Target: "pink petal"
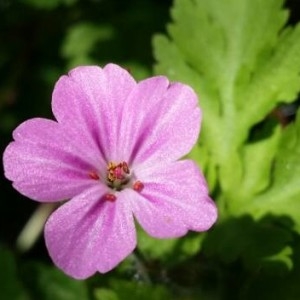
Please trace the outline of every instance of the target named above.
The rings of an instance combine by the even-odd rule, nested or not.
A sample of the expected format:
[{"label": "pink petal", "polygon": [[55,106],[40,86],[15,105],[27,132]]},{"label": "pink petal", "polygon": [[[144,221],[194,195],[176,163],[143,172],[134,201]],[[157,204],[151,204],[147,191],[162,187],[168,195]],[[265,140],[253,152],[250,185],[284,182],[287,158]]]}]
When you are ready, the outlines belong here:
[{"label": "pink petal", "polygon": [[131,153],[131,162],[135,164],[143,163],[151,165],[155,162],[166,161],[173,161],[179,159],[190,151],[197,140],[200,128],[201,115],[196,94],[190,87],[180,83],[174,83],[170,84],[166,77],[159,76],[140,81],[127,100],[124,107],[124,111],[120,133],[120,139],[119,148],[123,149],[124,157],[126,153]]},{"label": "pink petal", "polygon": [[168,238],[180,236],[185,234],[187,230],[204,231],[210,228],[216,220],[217,216],[217,210],[215,205],[209,197],[205,180],[195,163],[189,160],[185,160],[165,165],[157,166],[153,166],[152,168],[135,170],[136,177],[144,184],[144,188],[140,193],[139,199],[132,203],[134,214],[138,221],[149,235],[159,238]]},{"label": "pink petal", "polygon": [[13,136],[15,141],[9,144],[5,151],[3,156],[5,175],[8,179],[12,180],[15,188],[21,193],[29,197],[39,201],[57,201],[70,198],[80,193],[86,188],[96,183],[96,181],[89,178],[88,173],[94,170],[95,166],[100,166],[96,158],[100,157],[100,153],[88,147],[81,141],[79,136],[73,134],[68,132],[57,123],[53,121],[45,119],[32,119],[23,123],[15,129]]},{"label": "pink petal", "polygon": [[104,192],[100,187],[93,187],[74,198],[62,206],[51,215],[45,226],[45,234],[46,244],[50,255],[55,264],[66,273],[75,278],[79,279],[83,279],[92,275],[97,271],[104,273],[110,271],[133,251],[136,245],[136,235],[133,217],[130,207],[130,203],[124,198],[120,200],[119,196],[115,202],[105,201],[100,200]]},{"label": "pink petal", "polygon": [[146,190],[142,195],[136,193],[132,190],[129,190],[128,192],[135,203],[132,203],[134,215],[137,219],[139,223],[146,232],[151,236],[158,238],[171,238],[183,236],[187,233],[188,229],[182,217],[178,208],[171,203],[167,201],[163,198],[157,199],[148,195]]},{"label": "pink petal", "polygon": [[136,85],[134,80],[127,71],[114,64],[110,64],[103,68],[93,66],[79,67],[72,70],[68,76],[62,76],[56,84],[53,94],[52,103],[53,112],[58,122],[67,126],[74,128],[83,139],[91,140],[101,151],[103,156],[107,161],[114,160],[118,157],[117,143],[119,135],[119,130],[122,111],[125,101],[128,95]]}]

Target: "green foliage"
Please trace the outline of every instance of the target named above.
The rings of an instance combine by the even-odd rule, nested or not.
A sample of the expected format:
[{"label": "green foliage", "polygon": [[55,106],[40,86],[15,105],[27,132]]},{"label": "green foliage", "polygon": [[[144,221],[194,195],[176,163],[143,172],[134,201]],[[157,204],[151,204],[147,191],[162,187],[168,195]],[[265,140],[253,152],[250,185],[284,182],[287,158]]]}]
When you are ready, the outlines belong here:
[{"label": "green foliage", "polygon": [[186,236],[182,238],[166,239],[156,239],[150,236],[141,229],[139,227],[138,233],[139,249],[143,254],[147,260],[159,260],[167,266],[178,264],[187,259],[195,255],[200,251],[201,243],[205,236],[205,234],[198,234],[191,233]]},{"label": "green foliage", "polygon": [[124,300],[128,299],[137,300],[143,299],[144,300],[172,300],[171,296],[165,287],[158,285],[149,285],[139,282],[119,280],[114,280],[110,282],[111,289],[100,289],[96,290],[96,300]]},{"label": "green foliage", "polygon": [[78,281],[71,278],[66,275],[56,268],[52,267],[39,263],[32,262],[34,263],[29,263],[23,267],[23,275],[24,281],[26,285],[31,292],[34,299],[55,300],[89,300],[86,283],[82,281]]},{"label": "green foliage", "polygon": [[271,133],[265,138],[253,141],[244,145],[241,155],[244,168],[243,174],[244,178],[242,179],[241,186],[237,187],[236,194],[238,195],[234,198],[239,198],[243,203],[247,199],[249,200],[250,198],[266,189],[269,186],[271,179],[269,175],[271,172],[274,157],[278,147],[278,143],[281,136],[281,128],[277,125],[276,127],[271,129]]},{"label": "green foliage", "polygon": [[238,218],[232,218],[224,222],[217,227],[208,235],[203,245],[205,253],[209,256],[219,257],[225,263],[231,263],[240,259],[245,267],[254,271],[258,269],[268,272],[274,272],[274,268],[278,272],[289,271],[292,267],[292,262],[291,258],[292,250],[290,246],[285,246],[293,241],[292,235],[290,231],[284,227],[280,227],[276,224],[278,220],[271,216],[268,216],[255,222],[250,216],[245,216]]},{"label": "green foliage", "polygon": [[16,263],[14,258],[10,251],[4,248],[0,247],[0,291],[2,300],[28,300],[30,299],[26,293],[18,277],[17,272]]},{"label": "green foliage", "polygon": [[61,4],[69,6],[69,5],[73,5],[78,0],[20,0],[23,2],[27,4],[36,8],[42,9],[49,10],[57,8]]},{"label": "green foliage", "polygon": [[[289,278],[296,274],[298,266],[294,261],[297,250],[294,246],[294,241],[299,239],[300,227],[300,152],[300,111],[295,122],[283,127],[280,120],[275,115],[281,110],[280,105],[295,101],[300,90],[300,25],[288,26],[288,11],[283,8],[284,0],[227,0],[221,1],[189,0],[185,1],[175,0],[171,13],[172,23],[167,26],[167,36],[159,34],[154,37],[154,51],[156,59],[155,72],[186,83],[192,86],[198,94],[204,117],[199,142],[188,156],[197,161],[206,174],[212,194],[218,205],[219,211],[219,220],[217,226],[200,241],[199,250],[213,260],[217,261],[223,275],[232,278],[231,266],[237,264],[241,271],[239,279],[240,293],[236,299],[253,299],[257,286],[263,282],[267,282],[263,295],[267,295],[272,287],[270,277],[279,282],[278,277]],[[276,298],[277,293],[269,292],[273,297],[259,297],[259,299],[299,299],[298,289],[290,298],[281,297]],[[231,289],[221,289],[221,298]],[[249,279],[253,276],[255,284]],[[257,278],[257,271],[262,278]]]},{"label": "green foliage", "polygon": [[288,126],[283,132],[276,154],[276,158],[274,164],[274,168],[272,176],[272,182],[268,189],[258,195],[249,203],[247,208],[253,215],[258,216],[263,215],[266,211],[278,215],[286,215],[293,219],[295,229],[300,233],[300,186],[299,182],[300,174],[300,113],[298,112],[296,121]]},{"label": "green foliage", "polygon": [[98,300],[119,300],[118,295],[113,291],[109,289],[103,288],[99,289],[98,288],[95,292],[95,298]]},{"label": "green foliage", "polygon": [[261,300],[270,300],[277,299],[294,300],[299,299],[300,295],[299,277],[300,275],[300,247],[299,240],[295,246],[295,251],[293,256],[292,254],[292,258],[295,263],[293,270],[286,276],[279,276],[275,273],[269,276],[259,276],[259,274],[255,274],[249,281],[247,287],[242,291],[240,299],[250,300],[254,299]]},{"label": "green foliage", "polygon": [[[279,0],[255,1],[244,0],[218,1],[191,0],[186,1],[176,1],[172,12],[173,22],[168,28],[169,38],[159,35],[155,37],[154,42],[155,55],[158,61],[155,69],[156,73],[166,74],[174,80],[183,81],[193,86],[200,96],[200,103],[203,108],[204,116],[203,128],[201,138],[201,147],[206,147],[209,159],[207,169],[219,168],[219,180],[222,190],[231,197],[236,193],[236,187],[241,185],[244,179],[248,180],[242,160],[244,143],[249,139],[250,130],[281,102],[290,102],[294,100],[299,90],[300,48],[300,27],[282,29],[288,15],[286,10],[281,9],[283,1]],[[263,151],[268,152],[273,146],[272,140],[264,142]]]},{"label": "green foliage", "polygon": [[84,64],[97,64],[96,60],[91,58],[90,53],[98,42],[104,42],[112,38],[114,33],[112,26],[101,26],[94,24],[81,22],[81,23],[72,26],[69,31],[64,42],[62,50],[62,54],[69,62],[69,68]]}]

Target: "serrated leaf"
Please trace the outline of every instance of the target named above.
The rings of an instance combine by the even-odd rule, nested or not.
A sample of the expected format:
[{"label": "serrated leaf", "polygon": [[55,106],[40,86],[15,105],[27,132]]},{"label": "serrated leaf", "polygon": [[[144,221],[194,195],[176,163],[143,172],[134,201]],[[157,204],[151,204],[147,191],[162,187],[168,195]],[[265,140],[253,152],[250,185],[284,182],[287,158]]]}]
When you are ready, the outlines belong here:
[{"label": "serrated leaf", "polygon": [[269,185],[271,180],[270,175],[272,170],[273,162],[277,149],[282,130],[278,124],[272,130],[271,134],[264,138],[245,144],[242,151],[242,155],[244,170],[243,175],[244,175],[241,181],[241,184],[237,186],[232,196],[235,200],[234,205],[240,206],[247,201],[251,201],[252,197],[261,192],[265,190]]},{"label": "serrated leaf", "polygon": [[[246,173],[241,151],[242,146],[248,139],[251,128],[266,117],[269,112],[281,102],[289,102],[295,99],[300,89],[300,25],[293,28],[284,28],[288,15],[287,11],[282,8],[284,0],[234,0],[220,1],[190,0],[184,1],[176,0],[172,12],[173,23],[168,26],[168,38],[159,35],[154,40],[155,56],[158,62],[155,68],[155,72],[166,74],[174,80],[180,80],[193,86],[199,95],[204,114],[201,138],[202,146],[208,148],[211,168],[219,169],[219,179],[222,191],[230,198],[236,189],[247,176],[252,176]],[[264,176],[270,176],[267,171]]]},{"label": "serrated leaf", "polygon": [[273,174],[273,180],[271,185],[268,190],[254,198],[247,206],[241,209],[241,210],[252,213],[254,217],[259,217],[267,211],[276,215],[291,217],[295,228],[300,233],[300,112],[298,112],[296,121],[288,126],[283,132],[276,155]]},{"label": "serrated leaf", "polygon": [[[282,102],[288,103],[295,100],[300,89],[299,83],[300,79],[299,70],[300,72],[300,25],[297,25],[294,29],[290,28],[285,29],[280,35],[278,41],[273,50],[273,53],[262,62],[260,67],[254,75],[245,89],[242,98],[244,99],[243,112],[241,116],[241,126],[248,126],[259,121],[265,117],[267,113],[271,111],[275,104]],[[247,105],[251,102],[251,106]]]}]

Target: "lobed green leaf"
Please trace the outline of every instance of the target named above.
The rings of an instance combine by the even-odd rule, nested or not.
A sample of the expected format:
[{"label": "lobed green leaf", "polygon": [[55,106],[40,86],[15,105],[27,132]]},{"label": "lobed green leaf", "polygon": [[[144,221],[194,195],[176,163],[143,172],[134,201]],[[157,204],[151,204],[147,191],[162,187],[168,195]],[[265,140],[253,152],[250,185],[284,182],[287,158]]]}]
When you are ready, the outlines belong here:
[{"label": "lobed green leaf", "polygon": [[274,166],[272,182],[268,189],[254,198],[246,207],[240,209],[240,211],[250,211],[255,217],[259,217],[268,211],[276,215],[285,215],[291,217],[294,223],[294,228],[300,233],[300,186],[299,182],[300,174],[300,112],[298,112],[296,121],[288,126],[283,132],[279,143],[279,147],[277,151]]},{"label": "lobed green leaf", "polygon": [[[253,170],[246,165],[253,145],[248,146],[251,131],[256,124],[261,121],[280,103],[288,103],[295,99],[300,89],[300,25],[293,28],[284,27],[288,17],[288,12],[282,8],[284,0],[232,0],[220,1],[190,0],[184,1],[176,0],[172,12],[173,22],[167,27],[168,37],[159,35],[154,38],[154,51],[157,62],[155,69],[156,73],[166,74],[174,80],[180,80],[193,86],[200,98],[200,104],[204,112],[201,143],[196,146],[206,148],[205,170],[210,170],[210,174],[218,174],[218,179],[222,192],[230,199],[235,192],[237,186],[245,186],[251,195],[259,192],[266,186],[270,179],[270,165],[273,159],[274,145],[270,138],[260,144],[255,144],[261,160],[271,148],[269,160],[263,171],[256,179],[257,183],[250,183]],[[203,163],[202,158],[196,158],[199,164]],[[212,187],[218,186],[213,179]],[[212,169],[219,170],[213,173]],[[263,181],[259,185],[258,180]],[[253,166],[258,163],[254,161]]]}]

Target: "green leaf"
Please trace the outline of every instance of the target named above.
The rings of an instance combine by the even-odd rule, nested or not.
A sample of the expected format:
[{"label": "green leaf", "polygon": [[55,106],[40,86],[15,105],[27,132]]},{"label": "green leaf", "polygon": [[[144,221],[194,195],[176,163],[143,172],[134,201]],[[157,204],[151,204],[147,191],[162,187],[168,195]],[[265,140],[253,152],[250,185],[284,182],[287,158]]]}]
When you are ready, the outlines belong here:
[{"label": "green leaf", "polygon": [[184,237],[180,238],[166,239],[157,239],[150,236],[140,228],[138,228],[138,237],[139,243],[138,248],[146,259],[156,260],[160,260],[166,265],[175,265],[188,258],[193,256],[201,250],[202,242],[205,236],[205,234],[194,233],[190,233]]},{"label": "green leaf", "polygon": [[195,146],[190,152],[187,156],[188,158],[193,160],[197,162],[199,166],[206,175],[206,179],[208,183],[210,190],[214,189],[217,183],[217,175],[216,166],[212,164],[209,163],[209,154],[207,148],[205,147]]},{"label": "green leaf", "polygon": [[120,299],[115,292],[109,289],[104,288],[100,288],[95,290],[95,298],[98,300],[118,300]]},{"label": "green leaf", "polygon": [[126,68],[137,81],[139,81],[151,76],[151,72],[149,68],[146,66],[136,61],[127,61],[123,63],[122,62],[122,67]]},{"label": "green leaf", "polygon": [[[280,103],[293,101],[300,89],[300,25],[293,28],[284,28],[288,15],[287,11],[282,8],[283,0],[232,0],[222,1],[188,0],[184,1],[176,0],[172,12],[173,23],[168,26],[168,37],[157,35],[154,40],[154,51],[157,62],[155,69],[156,73],[162,73],[168,75],[171,79],[180,81],[190,84],[199,95],[204,114],[201,138],[201,147],[207,147],[209,160],[207,169],[218,169],[221,189],[229,198],[234,194],[235,188],[253,174],[250,167],[245,165],[243,145],[249,138],[249,133],[253,126],[262,120]],[[260,178],[263,182],[261,186],[248,182],[247,188],[253,185],[252,195],[262,188],[269,179],[265,178]],[[261,146],[259,151],[265,152],[272,147],[271,143]],[[268,171],[260,176],[270,176]],[[267,166],[263,169],[268,170]]]},{"label": "green leaf", "polygon": [[137,234],[138,232],[139,249],[147,259],[163,259],[169,256],[175,248],[178,239],[172,238],[174,239],[156,239],[148,235],[144,230],[139,227],[138,226]]},{"label": "green leaf", "polygon": [[87,288],[84,281],[79,281],[71,278],[66,275],[61,271],[54,267],[50,267],[46,265],[39,263],[31,263],[25,266],[24,273],[24,280],[28,287],[34,294],[34,299],[53,300],[89,300],[88,295]]},{"label": "green leaf", "polygon": [[90,64],[96,64],[96,62],[91,55],[93,50],[97,43],[111,39],[115,33],[111,25],[98,25],[91,23],[85,22],[81,22],[77,24],[70,27],[62,47],[62,56],[69,60],[68,67],[71,68],[79,65]]},{"label": "green leaf", "polygon": [[247,282],[246,286],[243,290],[243,292],[239,299],[252,300],[252,299],[263,300],[271,300],[278,299],[293,300],[300,299],[300,287],[299,283],[300,271],[300,250],[299,237],[293,248],[293,252],[292,259],[294,263],[293,269],[287,274],[283,277],[282,274],[277,275],[276,273],[270,274],[267,276],[259,276],[259,274],[254,274],[254,276]]},{"label": "green leaf", "polygon": [[[233,195],[231,195],[232,201],[228,204],[233,211],[239,210],[246,202],[252,201],[252,198],[269,187],[271,180],[270,174],[272,173],[273,162],[275,157],[282,130],[279,125],[272,126],[272,122],[267,122],[265,125],[266,128],[260,128],[260,133],[271,130],[271,132],[267,137],[261,138],[252,142],[245,144],[242,150],[243,169],[244,167],[243,177],[240,184],[235,189]],[[273,128],[267,128],[271,126]]]},{"label": "green leaf", "polygon": [[219,257],[221,261],[228,264],[241,259],[246,269],[255,270],[259,269],[269,273],[273,272],[282,273],[291,270],[293,264],[291,257],[292,251],[289,244],[292,242],[292,235],[290,231],[282,225],[287,220],[269,215],[256,221],[251,216],[245,216],[237,218],[231,218],[217,225],[207,236],[203,244],[203,250],[206,255],[215,257]]},{"label": "green leaf", "polygon": [[141,300],[139,299],[148,300],[169,300],[173,299],[168,291],[164,286],[158,285],[151,285],[140,282],[129,281],[121,280],[112,280],[110,284],[114,292],[114,293],[118,295],[117,299],[124,300],[122,299]]},{"label": "green leaf", "polygon": [[246,206],[240,208],[240,212],[249,212],[257,218],[264,214],[267,211],[276,215],[284,216],[288,216],[292,218],[294,228],[300,233],[300,112],[298,112],[296,121],[288,126],[282,133],[282,137],[279,143],[279,147],[276,154],[273,173],[273,178],[271,186],[263,193],[257,196]]},{"label": "green leaf", "polygon": [[[264,259],[263,264],[264,262],[269,265],[274,262],[276,263],[280,262],[285,266],[286,266],[289,271],[293,269],[294,265],[292,259],[293,250],[292,247],[288,246],[286,246],[278,253],[272,256],[270,256]],[[279,273],[277,269],[275,272],[272,269],[272,273]],[[269,267],[270,269],[270,266]]]},{"label": "green leaf", "polygon": [[20,0],[28,5],[29,5],[39,9],[51,10],[56,8],[57,7],[62,4],[68,6],[75,4],[78,1],[76,0]]},{"label": "green leaf", "polygon": [[27,300],[30,298],[26,294],[20,281],[17,274],[16,263],[14,257],[10,251],[1,247],[0,250],[0,294],[2,300]]}]

